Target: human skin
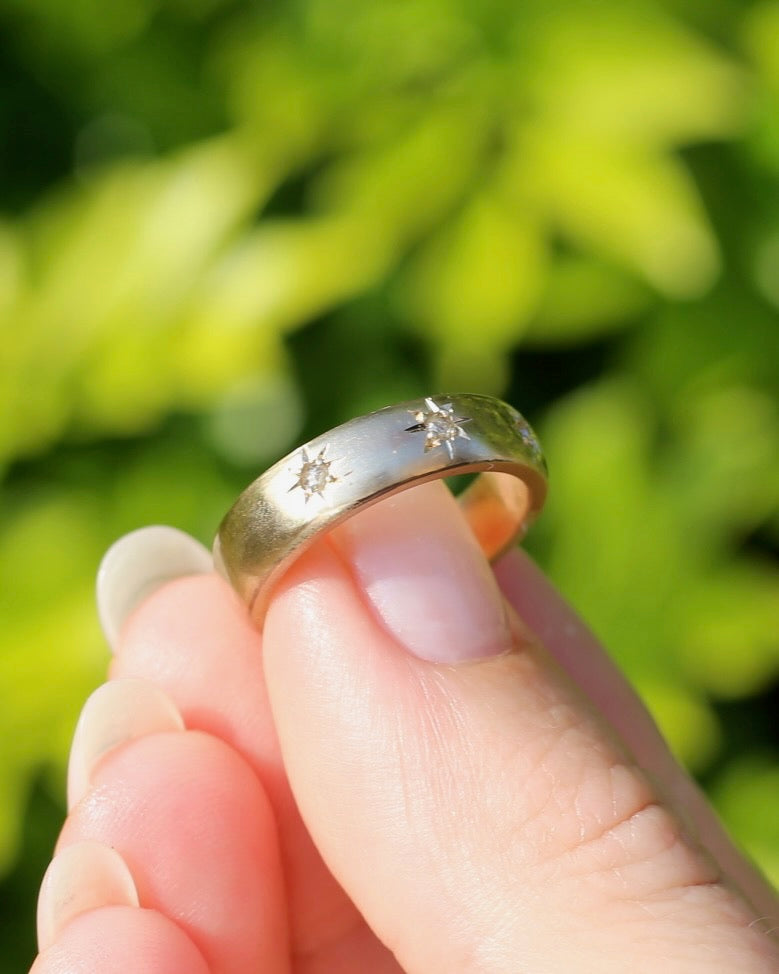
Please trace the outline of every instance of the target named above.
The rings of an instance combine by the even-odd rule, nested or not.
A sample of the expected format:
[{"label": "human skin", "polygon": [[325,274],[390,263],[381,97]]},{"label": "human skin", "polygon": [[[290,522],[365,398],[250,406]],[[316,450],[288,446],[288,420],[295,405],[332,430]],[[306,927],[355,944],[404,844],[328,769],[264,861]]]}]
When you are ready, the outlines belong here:
[{"label": "human skin", "polygon": [[[109,682],[89,699],[76,731],[69,772],[69,813],[41,893],[38,932],[43,945],[32,974],[101,974],[118,969],[146,974],[399,974],[547,974],[631,972],[776,972],[779,952],[771,933],[779,913],[773,891],[733,847],[701,793],[676,763],[635,694],[591,634],[527,556],[516,550],[488,567],[445,486],[435,482],[397,495],[357,515],[298,559],[276,589],[261,633],[230,588],[213,574],[190,575],[162,586],[108,629],[117,632]],[[149,582],[137,558],[122,583],[140,592]]]}]

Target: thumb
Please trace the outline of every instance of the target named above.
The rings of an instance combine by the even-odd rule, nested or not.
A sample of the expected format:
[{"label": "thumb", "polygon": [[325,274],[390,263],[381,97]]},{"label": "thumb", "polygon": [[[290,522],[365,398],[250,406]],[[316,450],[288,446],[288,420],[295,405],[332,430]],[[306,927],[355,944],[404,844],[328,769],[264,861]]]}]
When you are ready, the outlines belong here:
[{"label": "thumb", "polygon": [[491,572],[445,486],[437,482],[406,491],[358,514],[298,561],[278,589],[265,621],[264,655],[269,694],[289,777],[302,814],[325,860],[372,927],[407,972],[625,971],[627,955],[638,972],[672,960],[673,971],[773,971],[770,942],[748,924],[754,919],[745,903],[720,883],[717,865],[688,837],[615,734],[519,620],[507,610]]}]

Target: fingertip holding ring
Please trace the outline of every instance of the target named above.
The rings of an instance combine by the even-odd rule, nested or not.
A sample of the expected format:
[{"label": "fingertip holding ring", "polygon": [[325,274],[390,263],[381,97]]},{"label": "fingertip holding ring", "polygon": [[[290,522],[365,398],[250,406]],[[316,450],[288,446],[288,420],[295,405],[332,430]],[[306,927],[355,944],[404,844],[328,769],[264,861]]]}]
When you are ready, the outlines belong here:
[{"label": "fingertip holding ring", "polygon": [[153,733],[184,730],[184,721],[176,706],[163,690],[150,681],[139,678],[127,677],[111,680],[97,688],[86,701],[77,724],[70,753],[67,788],[69,809],[76,805],[89,789],[94,772],[101,758],[113,749],[133,739]]},{"label": "fingertip holding ring", "polygon": [[97,573],[96,594],[100,622],[111,649],[115,650],[123,624],[142,601],[167,582],[182,576],[206,573],[213,570],[213,563],[209,552],[200,542],[184,532],[172,527],[161,525],[153,525],[133,531],[117,540],[104,555]]},{"label": "fingertip holding ring", "polygon": [[77,916],[90,910],[112,905],[139,906],[139,898],[133,877],[125,861],[115,849],[94,841],[80,841],[65,847],[52,859],[41,883],[37,912],[37,935],[39,951],[43,951],[52,944],[65,926]]}]

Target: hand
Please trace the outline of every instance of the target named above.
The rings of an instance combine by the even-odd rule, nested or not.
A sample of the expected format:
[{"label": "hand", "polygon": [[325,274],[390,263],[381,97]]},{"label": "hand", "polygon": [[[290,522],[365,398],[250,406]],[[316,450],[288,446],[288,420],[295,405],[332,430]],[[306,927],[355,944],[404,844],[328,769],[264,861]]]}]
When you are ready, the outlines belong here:
[{"label": "hand", "polygon": [[403,493],[357,515],[301,558],[279,584],[260,638],[233,592],[212,573],[185,577],[159,588],[125,619],[126,607],[167,565],[197,571],[202,557],[190,540],[159,528],[139,532],[112,550],[99,590],[107,632],[118,632],[110,681],[89,699],[76,730],[69,772],[69,814],[43,887],[39,911],[41,947],[33,974],[105,974],[118,970],[157,974],[466,974],[608,974],[612,972],[774,972],[779,967],[779,951],[767,931],[776,926],[777,902],[767,885],[733,848],[698,789],[673,760],[646,712],[599,645],[525,554],[513,551],[490,570],[444,485],[435,482]]}]

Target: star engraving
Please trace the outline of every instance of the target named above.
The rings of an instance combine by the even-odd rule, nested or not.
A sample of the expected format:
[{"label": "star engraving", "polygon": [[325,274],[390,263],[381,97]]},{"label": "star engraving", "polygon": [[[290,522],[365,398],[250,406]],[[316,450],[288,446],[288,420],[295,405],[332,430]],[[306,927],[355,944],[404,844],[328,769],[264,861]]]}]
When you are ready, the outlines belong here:
[{"label": "star engraving", "polygon": [[325,445],[315,457],[310,457],[304,447],[302,451],[303,462],[298,473],[298,478],[289,491],[299,488],[303,490],[306,503],[316,494],[323,499],[325,490],[328,484],[335,482],[339,479],[330,473],[330,467],[333,461],[324,459],[327,447]]},{"label": "star engraving", "polygon": [[471,417],[458,417],[454,411],[454,406],[450,403],[438,404],[431,398],[425,398],[426,410],[408,410],[416,421],[414,425],[406,428],[406,432],[425,432],[424,452],[428,452],[437,447],[444,446],[450,458],[454,456],[454,442],[457,438],[470,439],[468,435],[462,428],[463,424],[471,421]]}]

